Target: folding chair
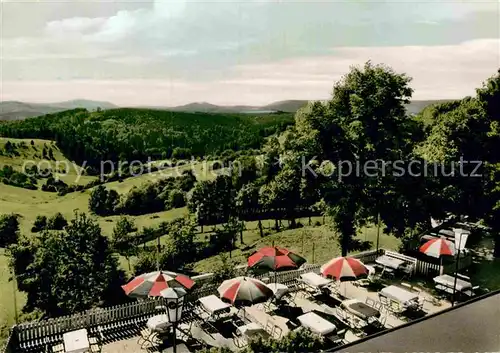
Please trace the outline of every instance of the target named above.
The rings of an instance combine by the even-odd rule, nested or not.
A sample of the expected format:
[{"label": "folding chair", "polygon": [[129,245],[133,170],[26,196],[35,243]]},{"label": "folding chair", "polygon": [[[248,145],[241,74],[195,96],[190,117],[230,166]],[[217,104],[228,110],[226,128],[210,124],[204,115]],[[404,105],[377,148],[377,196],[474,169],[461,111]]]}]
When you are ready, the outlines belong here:
[{"label": "folding chair", "polygon": [[92,353],[100,353],[102,345],[98,337],[97,337],[91,336],[93,337],[89,337],[90,351]]},{"label": "folding chair", "polygon": [[379,297],[380,301],[383,306],[388,307],[390,306],[390,302],[388,298],[382,295],[379,295]]},{"label": "folding chair", "polygon": [[65,349],[63,344],[57,344],[59,345],[52,346],[51,351],[50,349],[50,353],[62,353],[66,350]]},{"label": "folding chair", "polygon": [[156,333],[150,331],[148,327],[142,328],[136,324],[136,325],[140,332],[140,336],[137,342],[137,344],[141,346],[141,350],[149,344],[151,347],[155,347],[154,340],[156,337]]},{"label": "folding chair", "polygon": [[390,311],[396,315],[398,315],[402,312],[402,308],[400,303],[396,301],[392,300],[391,299],[390,306]]},{"label": "folding chair", "polygon": [[367,302],[365,303],[371,307],[375,308],[375,300],[372,299],[367,297],[365,302]]},{"label": "folding chair", "polygon": [[274,329],[275,334],[276,332],[276,337],[277,339],[281,339],[283,332],[283,331],[280,326],[275,326]]},{"label": "folding chair", "polygon": [[347,313],[339,307],[336,308],[336,313],[339,318],[345,322],[347,322],[348,318],[347,317]]}]

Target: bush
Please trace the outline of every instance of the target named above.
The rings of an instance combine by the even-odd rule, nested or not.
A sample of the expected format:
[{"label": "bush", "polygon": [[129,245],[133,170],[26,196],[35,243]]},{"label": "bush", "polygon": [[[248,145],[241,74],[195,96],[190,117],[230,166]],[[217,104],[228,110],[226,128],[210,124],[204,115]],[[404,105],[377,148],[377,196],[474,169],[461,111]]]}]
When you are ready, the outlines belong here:
[{"label": "bush", "polygon": [[220,284],[225,280],[230,279],[236,276],[235,264],[234,261],[230,260],[226,254],[221,254],[216,265],[215,265],[213,269],[213,273],[212,282],[215,284]]},{"label": "bush", "polygon": [[6,247],[13,244],[16,244],[18,240],[19,224],[18,215],[14,214],[10,214],[8,215],[4,215],[0,216],[0,247]]},{"label": "bush", "polygon": [[65,226],[66,227],[68,223],[67,221],[62,214],[58,212],[54,216],[49,219],[47,224],[47,228],[53,230],[63,230]]},{"label": "bush", "polygon": [[47,228],[47,217],[45,216],[38,215],[35,221],[31,230],[31,232],[38,232]]},{"label": "bush", "polygon": [[171,190],[169,194],[167,203],[170,208],[177,208],[184,207],[186,204],[186,196],[184,192],[180,190],[176,189],[172,190]]}]

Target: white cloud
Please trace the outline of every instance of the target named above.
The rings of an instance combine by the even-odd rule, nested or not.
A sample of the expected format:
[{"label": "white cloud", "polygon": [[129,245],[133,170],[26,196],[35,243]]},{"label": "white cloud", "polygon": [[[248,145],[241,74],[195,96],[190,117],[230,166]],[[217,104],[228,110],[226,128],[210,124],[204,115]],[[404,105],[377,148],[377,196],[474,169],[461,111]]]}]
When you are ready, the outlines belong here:
[{"label": "white cloud", "polygon": [[80,98],[112,101],[120,105],[176,105],[196,101],[207,101],[218,104],[263,104],[278,100],[291,99],[327,99],[335,81],[348,71],[351,65],[362,64],[370,59],[375,63],[384,63],[392,67],[398,72],[404,72],[415,78],[411,84],[415,90],[414,99],[452,99],[474,94],[474,90],[500,67],[500,40],[476,40],[455,45],[441,46],[371,47],[338,48],[334,55],[307,57],[281,60],[266,64],[232,66],[227,79],[208,82],[193,80],[108,80],[68,81],[14,81],[4,82],[2,96],[2,100],[53,101]]},{"label": "white cloud", "polygon": [[76,17],[72,18],[56,21],[52,21],[47,23],[45,28],[46,32],[49,36],[60,37],[83,34],[91,32],[95,32],[102,28],[108,20],[107,18],[95,18]]}]

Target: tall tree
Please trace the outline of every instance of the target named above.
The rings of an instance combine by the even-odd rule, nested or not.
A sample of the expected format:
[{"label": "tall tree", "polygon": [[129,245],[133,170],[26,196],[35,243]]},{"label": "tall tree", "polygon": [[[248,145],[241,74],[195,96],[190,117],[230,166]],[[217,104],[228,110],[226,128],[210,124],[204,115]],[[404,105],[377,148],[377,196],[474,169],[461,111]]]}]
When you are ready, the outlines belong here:
[{"label": "tall tree", "polygon": [[64,315],[86,310],[94,306],[107,303],[115,303],[119,300],[121,291],[119,286],[122,282],[123,274],[119,271],[117,258],[113,256],[111,248],[106,237],[101,234],[101,230],[96,221],[83,214],[76,213],[75,217],[63,232],[45,231],[35,237],[23,238],[19,243],[10,248],[10,262],[16,277],[19,290],[27,292],[27,302],[26,306],[28,310],[39,309],[47,315],[52,316]]},{"label": "tall tree", "polygon": [[[391,161],[403,158],[407,152],[412,124],[406,113],[405,105],[411,97],[412,90],[409,86],[410,78],[403,74],[398,74],[388,67],[381,65],[374,65],[369,62],[361,68],[355,67],[334,86],[332,97],[326,104],[318,102],[311,104],[296,115],[296,148],[304,157],[314,159],[316,171],[320,173],[321,182],[319,186],[322,198],[327,206],[326,211],[333,222],[332,225],[339,235],[343,256],[347,254],[352,239],[355,235],[358,228],[384,210],[381,203],[387,188],[391,187],[393,180],[382,178],[380,161]],[[371,163],[369,173],[364,167]],[[312,167],[305,172],[315,172]]]},{"label": "tall tree", "polygon": [[0,216],[0,247],[6,247],[17,242],[18,238],[19,228],[19,224],[18,215],[14,214],[4,215]]}]

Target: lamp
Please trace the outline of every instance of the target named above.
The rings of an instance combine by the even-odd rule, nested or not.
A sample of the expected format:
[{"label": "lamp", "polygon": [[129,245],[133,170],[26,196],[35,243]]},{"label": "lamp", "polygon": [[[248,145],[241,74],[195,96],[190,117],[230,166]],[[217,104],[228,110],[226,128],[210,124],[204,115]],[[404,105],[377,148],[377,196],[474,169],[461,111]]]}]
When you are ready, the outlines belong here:
[{"label": "lamp", "polygon": [[470,232],[469,231],[458,228],[454,228],[453,230],[455,234],[454,238],[455,244],[455,248],[457,252],[456,265],[456,269],[455,273],[453,293],[452,302],[452,306],[456,305],[455,304],[456,288],[458,278],[459,264],[461,250],[465,249],[465,245],[470,234]]},{"label": "lamp", "polygon": [[176,353],[176,330],[178,322],[181,321],[184,304],[184,296],[186,295],[186,291],[180,287],[176,287],[172,288],[168,288],[160,292],[161,296],[166,299],[167,315],[168,321],[172,324],[173,332],[173,349],[174,353]]}]

